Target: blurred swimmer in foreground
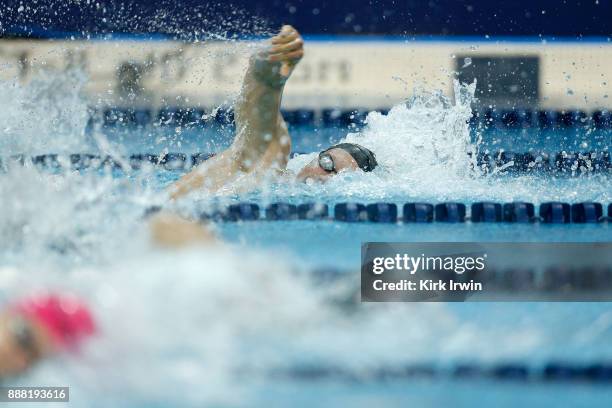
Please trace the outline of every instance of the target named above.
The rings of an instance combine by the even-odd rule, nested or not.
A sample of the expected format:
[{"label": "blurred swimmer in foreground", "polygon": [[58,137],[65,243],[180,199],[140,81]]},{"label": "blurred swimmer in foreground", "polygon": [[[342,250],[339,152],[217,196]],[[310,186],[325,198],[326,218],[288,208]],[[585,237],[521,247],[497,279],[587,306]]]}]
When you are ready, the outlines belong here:
[{"label": "blurred swimmer in foreground", "polygon": [[5,311],[0,312],[0,379],[11,377],[22,373],[43,359],[65,352],[77,350],[83,340],[95,333],[95,326],[93,318],[86,305],[73,296],[64,294],[44,294],[23,299],[7,307]]},{"label": "blurred swimmer in foreground", "polygon": [[152,216],[149,221],[149,226],[151,238],[154,244],[164,248],[174,249],[186,247],[198,244],[206,246],[218,244],[220,243],[215,234],[209,225],[205,225],[198,222],[186,219],[178,215],[168,212],[163,211]]},{"label": "blurred swimmer in foreground", "polygon": [[[235,105],[235,116],[237,132],[233,144],[226,150],[218,154],[193,170],[170,187],[169,193],[171,198],[176,199],[198,189],[214,192],[239,180],[244,181],[247,176],[247,185],[256,186],[259,180],[271,172],[280,173],[285,172],[291,148],[291,141],[287,127],[280,112],[282,96],[285,84],[304,55],[304,41],[295,28],[285,25],[280,32],[270,40],[270,45],[264,50],[256,53],[251,57],[248,69],[243,81],[241,93]],[[297,175],[298,181],[325,181],[339,172],[360,170],[367,172],[371,171],[378,165],[373,153],[365,147],[351,143],[343,143],[331,147],[319,153],[318,157],[304,167]]]}]

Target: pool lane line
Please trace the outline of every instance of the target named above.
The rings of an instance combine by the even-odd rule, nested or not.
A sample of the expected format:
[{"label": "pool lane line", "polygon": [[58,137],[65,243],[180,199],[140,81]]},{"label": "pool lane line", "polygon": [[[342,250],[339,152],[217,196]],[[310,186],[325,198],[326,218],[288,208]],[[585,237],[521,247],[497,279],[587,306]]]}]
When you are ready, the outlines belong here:
[{"label": "pool lane line", "polygon": [[[536,204],[525,202],[498,203],[494,202],[475,202],[471,204],[471,214],[467,215],[467,204],[453,202],[445,202],[436,204],[412,202],[403,204],[403,216],[398,216],[398,206],[394,203],[335,203],[333,213],[329,212],[330,204],[316,202],[297,204],[278,202],[262,207],[256,203],[248,202],[241,202],[224,206],[219,206],[203,211],[199,211],[196,216],[203,222],[220,222],[311,221],[335,221],[349,223],[361,223],[365,222],[395,224],[434,223],[484,223],[529,224],[533,223],[554,224],[606,224],[612,221],[612,202],[607,207],[608,216],[604,214],[605,205],[597,202],[582,202],[570,204],[563,202],[544,202],[539,205],[539,215],[535,215]],[[149,216],[162,210],[163,206],[155,205],[144,209],[144,215]]]},{"label": "pool lane line", "polygon": [[[572,129],[586,129],[601,130],[612,129],[612,114],[607,108],[598,108],[590,110],[521,107],[508,109],[494,108],[474,108],[468,122],[473,128],[506,130],[519,129],[555,130]],[[92,122],[99,121],[106,128],[123,128],[127,129],[142,128],[153,125],[165,128],[211,128],[234,124],[234,113],[232,108],[171,106],[167,106],[157,109],[144,107],[138,108],[115,106],[106,107],[92,107]],[[338,128],[357,127],[365,125],[368,114],[374,111],[386,115],[392,106],[379,106],[374,108],[365,109],[361,107],[322,107],[317,109],[307,108],[283,109],[281,112],[286,123],[291,126],[317,126],[325,128]]]},{"label": "pool lane line", "polygon": [[[569,152],[563,151],[554,153],[540,152],[519,152],[500,151],[496,152],[481,152],[474,160],[471,153],[466,153],[466,161],[486,174],[495,172],[503,168],[503,174],[512,175],[522,175],[553,174],[561,176],[578,176],[590,174],[612,174],[612,160],[608,151]],[[113,169],[138,170],[148,166],[161,170],[181,172],[187,171],[214,156],[214,153],[196,152],[191,154],[175,152],[169,152],[164,154],[136,153],[116,161],[112,156],[87,153],[78,153],[62,155],[53,153],[30,156],[19,154],[10,156],[0,157],[0,168],[5,170],[10,163],[25,165],[28,161],[42,169],[99,170]],[[122,163],[129,163],[129,169],[123,169]],[[292,157],[301,153],[293,152]]]},{"label": "pool lane line", "polygon": [[271,374],[276,377],[307,381],[315,381],[335,379],[356,382],[375,382],[410,379],[445,380],[485,380],[505,382],[532,383],[578,383],[612,385],[612,363],[606,362],[579,363],[563,362],[550,362],[540,365],[536,365],[526,362],[510,362],[489,364],[473,363],[465,363],[451,364],[446,366],[428,363],[420,364],[407,364],[369,369],[365,368],[349,369],[338,366],[313,365],[292,367],[287,369],[274,370]]},{"label": "pool lane line", "polygon": [[[341,202],[334,205],[314,202],[297,204],[280,202],[275,202],[264,206],[251,202],[242,202],[216,207],[201,211],[198,215],[201,220],[219,222],[277,221],[294,221],[298,220],[319,221],[334,221],[350,223],[381,223],[394,224],[433,223],[516,223],[528,224],[532,223],[555,224],[606,224],[612,220],[612,203],[608,204],[593,202],[568,203],[564,202],[543,202],[538,205],[527,202],[515,202],[503,203],[478,201],[468,205],[457,202],[427,203],[421,202],[412,202],[404,203],[400,211],[396,203],[382,202],[365,204],[357,202]],[[160,206],[153,209],[159,211]]]}]

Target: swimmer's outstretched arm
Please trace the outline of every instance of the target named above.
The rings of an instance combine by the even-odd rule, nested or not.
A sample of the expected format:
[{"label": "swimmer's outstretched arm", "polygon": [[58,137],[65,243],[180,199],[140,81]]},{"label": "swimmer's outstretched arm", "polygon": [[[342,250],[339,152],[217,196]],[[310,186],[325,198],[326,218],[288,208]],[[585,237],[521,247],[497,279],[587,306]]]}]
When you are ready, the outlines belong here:
[{"label": "swimmer's outstretched arm", "polygon": [[265,49],[252,56],[242,86],[241,93],[235,105],[235,116],[237,132],[235,140],[230,148],[204,163],[183,177],[170,188],[170,197],[175,199],[203,187],[210,191],[218,190],[240,173],[250,173],[256,168],[276,166],[283,169],[286,165],[291,145],[287,128],[280,112],[281,101],[285,83],[304,54],[303,40],[297,30],[290,26],[283,26],[281,32],[271,39],[271,44]]},{"label": "swimmer's outstretched arm", "polygon": [[286,165],[290,149],[290,141],[287,128],[280,112],[281,100],[285,84],[297,64],[304,55],[303,40],[297,31],[292,26],[284,26],[279,34],[271,39],[271,47],[253,55],[249,68],[244,81],[241,97],[235,107],[237,130],[237,136],[234,145],[238,148],[239,156],[238,162],[243,171],[249,171],[271,147],[281,147],[285,154],[278,157],[266,157],[270,159],[283,161]]}]

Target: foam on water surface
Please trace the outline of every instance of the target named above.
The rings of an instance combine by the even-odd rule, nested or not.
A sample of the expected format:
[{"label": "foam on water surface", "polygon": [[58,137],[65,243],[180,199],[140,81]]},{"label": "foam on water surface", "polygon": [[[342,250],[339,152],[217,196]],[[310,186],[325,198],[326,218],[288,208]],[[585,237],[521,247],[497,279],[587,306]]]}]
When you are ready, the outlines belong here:
[{"label": "foam on water surface", "polygon": [[[596,201],[607,202],[612,199],[612,179],[604,174],[587,174],[578,177],[558,176],[550,174],[539,174],[515,176],[496,172],[490,172],[478,167],[475,159],[480,149],[480,137],[472,138],[468,125],[476,84],[462,84],[454,81],[454,103],[440,92],[416,88],[413,95],[404,103],[395,106],[385,115],[375,111],[368,114],[365,128],[358,133],[350,133],[342,141],[358,143],[372,150],[377,156],[379,167],[371,173],[354,172],[338,175],[325,184],[281,186],[264,190],[276,199],[283,196],[288,190],[293,195],[329,200],[361,199],[369,201],[382,199],[432,201],[456,200],[469,202],[480,200],[505,201]],[[308,162],[314,158],[315,154],[296,156],[288,166],[295,174]]]},{"label": "foam on water surface", "polygon": [[61,385],[70,384],[73,402],[83,406],[127,406],[154,401],[172,401],[174,406],[197,406],[204,403],[243,403],[251,400],[250,393],[264,384],[271,386],[276,380],[272,374],[300,367],[339,367],[366,382],[376,369],[425,362],[478,361],[482,363],[553,358],[572,359],[575,352],[597,345],[596,358],[609,357],[612,351],[605,340],[610,330],[609,318],[602,314],[598,321],[586,306],[566,305],[542,306],[536,315],[530,305],[490,305],[491,314],[471,305],[448,306],[441,304],[359,304],[353,293],[359,283],[351,279],[325,285],[315,284],[288,260],[242,247],[208,248],[193,247],[180,251],[168,251],[149,245],[142,230],[137,232],[116,251],[112,262],[73,267],[34,264],[0,268],[3,291],[19,295],[26,288],[57,288],[73,290],[88,300],[99,319],[100,334],[76,356],[49,361],[19,381],[19,385]]},{"label": "foam on water surface", "polygon": [[88,149],[85,132],[89,114],[87,105],[80,92],[87,82],[87,77],[80,70],[70,70],[61,74],[51,71],[43,71],[29,83],[24,85],[17,79],[9,81],[0,81],[0,152],[5,156],[26,153],[32,155],[50,153],[72,153]]}]

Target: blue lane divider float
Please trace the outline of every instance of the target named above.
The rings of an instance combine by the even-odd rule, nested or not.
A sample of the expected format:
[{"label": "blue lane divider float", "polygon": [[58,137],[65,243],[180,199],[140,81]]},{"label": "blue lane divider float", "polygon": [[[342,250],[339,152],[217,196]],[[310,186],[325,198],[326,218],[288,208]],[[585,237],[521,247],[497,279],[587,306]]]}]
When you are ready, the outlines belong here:
[{"label": "blue lane divider float", "polygon": [[54,169],[58,169],[62,167],[59,161],[59,156],[56,154],[47,154],[45,155],[41,155],[32,157],[32,163],[39,167]]},{"label": "blue lane divider float", "polygon": [[571,220],[570,215],[570,206],[568,203],[556,202],[547,202],[541,204],[539,212],[542,222],[546,223],[561,224],[570,223]]},{"label": "blue lane divider float", "polygon": [[502,205],[498,203],[486,202],[480,202],[478,203],[473,203],[471,207],[471,222],[502,222]]},{"label": "blue lane divider float", "polygon": [[288,111],[281,111],[285,121],[289,124],[295,126],[311,126],[315,125],[315,111],[313,110],[301,109]]},{"label": "blue lane divider float", "polygon": [[574,223],[596,223],[600,220],[603,215],[603,207],[601,203],[587,202],[582,203],[576,203],[571,205],[571,221]]},{"label": "blue lane divider float", "polygon": [[542,129],[550,129],[554,127],[558,116],[557,112],[553,111],[538,111],[537,114],[537,125]]},{"label": "blue lane divider float", "polygon": [[384,223],[393,223],[397,222],[398,218],[398,214],[397,205],[392,203],[374,203],[366,206],[367,217],[369,221],[373,222]]},{"label": "blue lane divider float", "polygon": [[293,204],[281,203],[275,203],[266,207],[265,213],[266,219],[271,220],[293,220],[298,219],[298,213],[297,206]]},{"label": "blue lane divider float", "polygon": [[508,169],[511,171],[525,172],[531,170],[541,170],[549,167],[548,157],[540,157],[540,161],[531,153],[522,153],[506,152],[504,151],[497,155],[495,162],[496,167],[504,166],[512,162],[514,164]]},{"label": "blue lane divider float", "polygon": [[233,110],[224,108],[216,109],[209,109],[207,114],[207,110],[197,107],[168,107],[164,107],[157,111],[151,109],[113,108],[104,109],[101,116],[104,127],[144,127],[152,125],[167,127],[205,127],[214,124],[225,125],[234,123],[234,117]]},{"label": "blue lane divider float", "polygon": [[102,161],[102,160],[99,156],[91,154],[71,154],[69,157],[71,165],[71,169],[76,170],[82,170],[94,167],[99,167]]},{"label": "blue lane divider float", "polygon": [[298,218],[304,220],[319,220],[328,218],[329,208],[327,204],[317,203],[305,203],[297,206]]},{"label": "blue lane divider float", "polygon": [[[270,221],[312,220],[323,220],[328,219],[329,211],[327,204],[317,203],[306,203],[297,205],[288,203],[272,203],[266,207],[263,213],[265,217],[264,219]],[[262,213],[258,204],[254,203],[237,203],[224,208],[217,208],[200,214],[200,218],[204,220],[225,221],[233,222],[242,221],[255,221],[260,220]]]},{"label": "blue lane divider float", "polygon": [[260,219],[260,210],[258,205],[253,203],[241,203],[237,204],[233,204],[227,207],[226,211],[217,212],[215,215],[225,221],[254,221]]},{"label": "blue lane divider float", "polygon": [[197,108],[164,108],[158,112],[158,122],[160,125],[171,126],[179,126],[183,127],[192,125],[195,126],[202,124],[202,118],[204,115],[204,110]]},{"label": "blue lane divider float", "polygon": [[523,109],[516,109],[518,110],[503,111],[501,114],[501,124],[505,127],[510,128],[531,127],[533,123],[534,116],[532,111]]},{"label": "blue lane divider float", "polygon": [[149,165],[159,165],[159,156],[152,154],[134,154],[129,157],[129,163],[132,168],[136,170],[140,169],[144,166]]},{"label": "blue lane divider float", "polygon": [[340,203],[335,205],[334,210],[334,218],[339,221],[350,222],[360,222],[368,220],[368,213],[365,205],[358,203]]},{"label": "blue lane divider float", "polygon": [[103,124],[106,126],[110,126],[114,127],[119,126],[131,126],[144,127],[150,125],[153,121],[153,111],[150,109],[133,109],[112,108],[104,110],[103,114]]},{"label": "blue lane divider float", "polygon": [[425,223],[429,223],[433,221],[434,217],[434,208],[433,204],[423,203],[406,203],[403,207],[403,220],[406,224],[408,222]]},{"label": "blue lane divider float", "polygon": [[174,170],[183,170],[186,168],[188,159],[186,154],[182,153],[169,153],[164,155],[159,158],[159,165],[163,166],[167,170],[173,171]]},{"label": "blue lane divider float", "polygon": [[561,127],[569,128],[572,127],[583,126],[588,125],[588,121],[589,117],[584,111],[562,111],[558,117],[558,122]]},{"label": "blue lane divider float", "polygon": [[[578,110],[541,110],[526,108],[504,109],[489,108],[481,110],[474,110],[469,123],[473,126],[483,126],[487,128],[514,129],[527,128],[556,129],[584,127],[591,127],[599,129],[607,129],[612,128],[612,116],[609,111],[600,109],[589,112]],[[226,108],[212,108],[167,106],[155,111],[147,108],[141,109],[114,107],[103,109],[100,116],[105,127],[129,127],[133,126],[142,127],[151,125],[180,127],[204,127],[214,124],[226,125],[234,122],[233,110]],[[346,109],[329,108],[317,110],[307,109],[283,110],[282,114],[286,122],[291,126],[318,125],[329,127],[346,127],[352,125],[362,125],[369,110],[355,107]],[[388,109],[372,109],[386,115]]]},{"label": "blue lane divider float", "polygon": [[603,362],[577,363],[552,361],[537,365],[529,362],[519,361],[515,362],[483,363],[452,363],[445,366],[431,363],[411,364],[378,367],[356,372],[348,368],[337,366],[316,365],[297,366],[272,373],[275,377],[282,376],[305,381],[329,379],[341,379],[355,381],[366,381],[370,382],[421,378],[431,380],[470,380],[483,379],[503,382],[508,381],[517,383],[554,382],[569,383],[574,382],[590,384],[607,384],[612,382],[612,364]]},{"label": "blue lane divider float", "polygon": [[599,110],[594,112],[593,112],[592,116],[593,122],[595,127],[600,129],[604,128],[608,128],[612,127],[612,116],[610,112],[608,111],[603,111]]},{"label": "blue lane divider float", "polygon": [[599,152],[577,153],[560,152],[556,154],[553,167],[563,171],[575,171],[579,170],[604,171],[610,168],[610,157],[609,152]]},{"label": "blue lane divider float", "polygon": [[522,202],[514,202],[510,203],[505,203],[503,206],[503,216],[505,222],[516,223],[528,223],[532,222],[536,220],[535,215],[535,208],[534,204],[530,203]]},{"label": "blue lane divider float", "polygon": [[465,204],[452,202],[446,203],[435,204],[435,220],[438,222],[443,222],[456,223],[465,221],[466,212],[466,208]]},{"label": "blue lane divider float", "polygon": [[346,127],[352,124],[357,125],[364,125],[368,111],[359,109],[346,110],[332,109],[324,109],[321,116],[323,125],[330,127]]},{"label": "blue lane divider float", "polygon": [[579,110],[564,110],[558,111],[552,110],[512,109],[508,110],[506,109],[488,108],[481,111],[475,110],[470,121],[471,126],[481,126],[487,128],[512,129],[529,128],[552,129],[583,128],[592,127],[602,129],[611,127],[610,114],[607,110],[596,110],[591,113]]},{"label": "blue lane divider float", "polygon": [[470,205],[470,214],[467,213],[467,207],[464,203],[448,202],[434,204],[426,203],[407,203],[403,205],[402,217],[399,216],[397,204],[384,202],[367,204],[346,202],[334,204],[333,214],[329,215],[329,205],[322,203],[308,203],[296,204],[279,202],[269,204],[262,211],[257,203],[236,203],[224,208],[218,208],[208,213],[202,214],[202,218],[223,221],[256,221],[262,219],[271,221],[312,220],[332,220],[351,223],[358,222],[387,223],[429,223],[433,222],[452,223],[462,223],[469,221],[476,223],[531,223],[539,221],[546,224],[563,224],[574,223],[578,224],[606,222],[612,220],[612,204],[608,205],[608,216],[604,216],[604,204],[595,202],[583,202],[571,204],[562,202],[547,202],[539,204],[539,215],[535,214],[535,204],[526,202],[497,203],[493,202],[475,202]]},{"label": "blue lane divider float", "polygon": [[[148,165],[155,166],[159,169],[171,171],[185,171],[204,162],[215,155],[212,153],[197,153],[190,155],[183,153],[171,153],[159,155],[153,154],[133,154],[123,159],[129,164],[132,169],[137,170],[142,168]],[[64,158],[57,154],[45,154],[31,157],[32,163],[40,168],[57,169],[62,168],[62,158],[64,163],[68,163],[68,168],[72,170],[81,170],[111,168],[121,168],[120,161],[116,160],[110,156],[102,156],[91,154],[72,154],[68,155]],[[26,158],[22,155],[16,155],[8,159],[24,166]]]},{"label": "blue lane divider float", "polygon": [[196,153],[191,156],[192,163],[191,161],[192,166],[196,166],[202,163],[210,158],[214,156],[214,154],[210,153]]}]

